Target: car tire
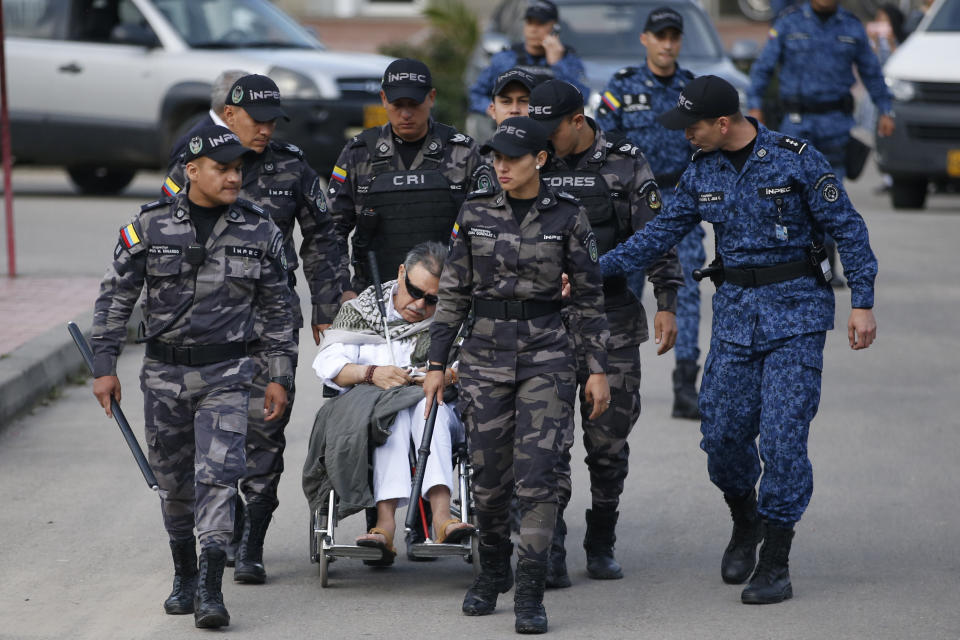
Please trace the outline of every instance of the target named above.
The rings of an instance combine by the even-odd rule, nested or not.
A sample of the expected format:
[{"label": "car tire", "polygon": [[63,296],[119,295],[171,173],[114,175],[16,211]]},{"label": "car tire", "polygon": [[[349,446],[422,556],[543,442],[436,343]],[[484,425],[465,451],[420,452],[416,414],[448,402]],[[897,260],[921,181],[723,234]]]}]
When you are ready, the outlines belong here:
[{"label": "car tire", "polygon": [[921,178],[900,178],[894,177],[891,192],[891,198],[893,209],[923,209],[927,195],[927,189],[928,183],[927,179]]},{"label": "car tire", "polygon": [[68,167],[67,171],[72,181],[83,194],[90,195],[110,195],[117,194],[130,184],[134,177],[136,172],[132,170],[106,167],[96,167],[85,166],[81,167]]}]

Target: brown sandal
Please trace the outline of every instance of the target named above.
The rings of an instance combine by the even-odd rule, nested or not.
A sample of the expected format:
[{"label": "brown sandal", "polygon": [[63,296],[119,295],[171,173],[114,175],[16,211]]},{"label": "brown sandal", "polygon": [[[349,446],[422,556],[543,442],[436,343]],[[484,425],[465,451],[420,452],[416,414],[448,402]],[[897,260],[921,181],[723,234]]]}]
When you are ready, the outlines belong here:
[{"label": "brown sandal", "polygon": [[368,547],[381,549],[382,557],[376,560],[363,560],[364,564],[368,566],[384,567],[392,565],[397,554],[394,546],[387,531],[378,527],[369,528],[368,534],[381,535],[385,538],[386,542],[370,539],[357,539],[356,545],[362,547]]},{"label": "brown sandal", "polygon": [[[451,518],[441,525],[439,533],[435,531],[436,536],[435,544],[460,544],[476,532],[476,528],[468,523],[462,523],[461,519]],[[448,536],[446,531],[451,525],[460,523],[468,525],[452,530]]]}]

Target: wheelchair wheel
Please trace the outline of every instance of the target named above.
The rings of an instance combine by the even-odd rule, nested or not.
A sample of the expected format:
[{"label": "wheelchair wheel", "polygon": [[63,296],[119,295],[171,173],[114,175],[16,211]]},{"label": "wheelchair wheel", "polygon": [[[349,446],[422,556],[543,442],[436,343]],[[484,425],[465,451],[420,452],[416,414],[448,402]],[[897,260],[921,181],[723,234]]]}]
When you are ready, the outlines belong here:
[{"label": "wheelchair wheel", "polygon": [[328,574],[329,563],[329,559],[326,553],[321,553],[319,559],[319,571],[321,587],[324,588],[328,587],[329,573]]},{"label": "wheelchair wheel", "polygon": [[309,530],[309,555],[311,563],[318,563],[320,554],[319,536],[317,534],[317,514],[316,510],[311,510]]}]

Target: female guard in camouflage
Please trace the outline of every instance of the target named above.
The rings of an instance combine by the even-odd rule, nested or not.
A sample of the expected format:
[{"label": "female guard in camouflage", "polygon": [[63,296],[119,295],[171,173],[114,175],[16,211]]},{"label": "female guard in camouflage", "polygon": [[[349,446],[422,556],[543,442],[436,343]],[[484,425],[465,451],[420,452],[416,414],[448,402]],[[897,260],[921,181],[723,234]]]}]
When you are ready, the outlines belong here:
[{"label": "female guard in camouflage", "polygon": [[479,189],[467,197],[452,233],[450,251],[441,277],[438,308],[431,329],[430,368],[423,387],[427,398],[442,402],[443,367],[458,330],[472,308],[474,321],[460,352],[460,407],[469,438],[480,539],[481,572],[463,599],[465,615],[492,614],[498,594],[508,591],[513,581],[510,563],[513,547],[509,540],[508,507],[515,490],[521,507],[521,529],[515,598],[516,630],[520,633],[544,633],[548,627],[543,601],[547,557],[557,513],[557,468],[565,441],[571,436],[575,390],[574,356],[561,317],[561,275],[567,273],[572,284],[571,309],[580,316],[590,374],[584,395],[596,419],[609,405],[609,388],[605,377],[607,324],[603,309],[602,280],[597,267],[597,244],[583,208],[569,194],[554,192],[540,180],[539,171],[546,159],[547,134],[540,124],[524,116],[505,119],[481,153],[494,152],[494,166],[501,189]]}]

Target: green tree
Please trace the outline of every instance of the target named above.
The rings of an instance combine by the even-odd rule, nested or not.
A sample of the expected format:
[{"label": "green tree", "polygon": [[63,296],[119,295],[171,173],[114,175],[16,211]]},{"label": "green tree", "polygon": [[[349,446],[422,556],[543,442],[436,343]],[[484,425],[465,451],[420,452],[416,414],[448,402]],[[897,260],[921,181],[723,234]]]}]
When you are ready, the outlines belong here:
[{"label": "green tree", "polygon": [[434,86],[438,94],[433,113],[437,120],[463,129],[467,109],[467,90],[463,82],[464,73],[479,37],[477,17],[462,0],[432,0],[423,13],[429,20],[430,33],[426,41],[418,45],[400,42],[383,45],[379,51],[387,56],[415,58],[424,62],[430,68]]}]

